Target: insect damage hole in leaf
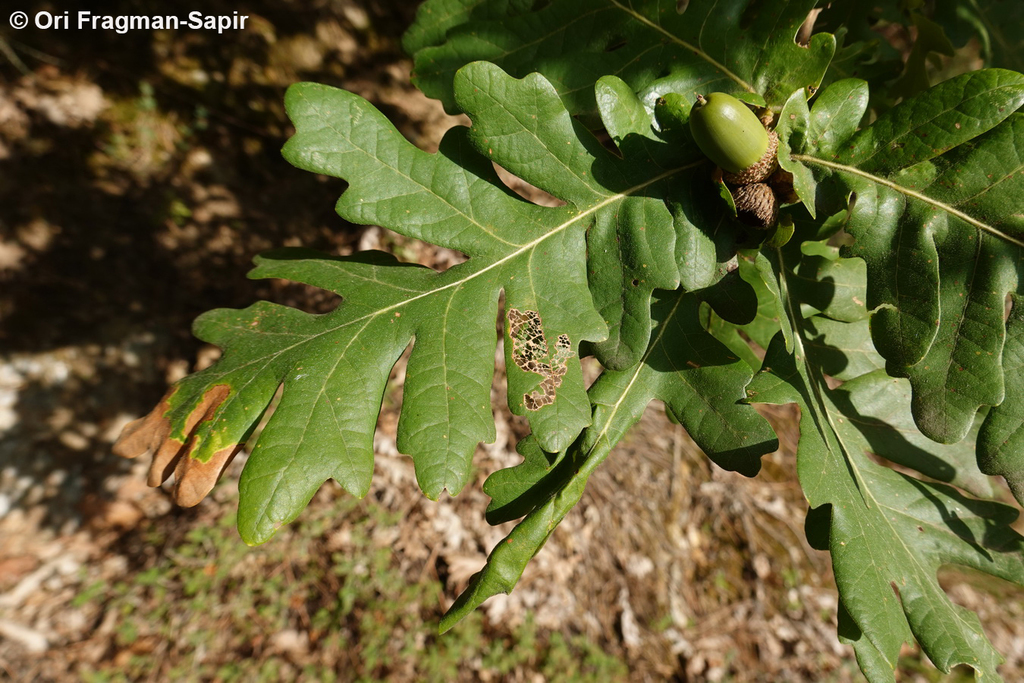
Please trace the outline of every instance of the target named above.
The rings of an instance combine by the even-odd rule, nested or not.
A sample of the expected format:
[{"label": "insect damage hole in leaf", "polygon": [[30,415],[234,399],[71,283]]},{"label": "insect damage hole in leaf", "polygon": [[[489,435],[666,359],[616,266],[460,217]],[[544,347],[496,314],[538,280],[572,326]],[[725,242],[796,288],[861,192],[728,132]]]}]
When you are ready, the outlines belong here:
[{"label": "insect damage hole in leaf", "polygon": [[542,321],[538,312],[530,310],[521,311],[512,307],[508,313],[509,334],[513,345],[512,357],[516,365],[523,371],[542,376],[542,381],[538,389],[524,395],[524,404],[528,410],[535,411],[544,406],[554,403],[556,393],[568,368],[567,363],[572,356],[570,336],[564,334],[558,335],[553,356],[549,354],[547,341],[544,335]]}]

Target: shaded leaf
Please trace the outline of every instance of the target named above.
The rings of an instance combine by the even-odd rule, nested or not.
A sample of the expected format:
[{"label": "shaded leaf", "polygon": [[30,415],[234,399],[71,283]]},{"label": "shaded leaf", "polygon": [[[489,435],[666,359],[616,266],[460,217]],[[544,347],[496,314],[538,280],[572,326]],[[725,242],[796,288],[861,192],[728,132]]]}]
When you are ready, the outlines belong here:
[{"label": "shaded leaf", "polygon": [[964,662],[984,676],[998,679],[997,666],[1002,660],[985,637],[976,615],[950,601],[938,583],[937,572],[943,564],[959,564],[1024,584],[1024,565],[1019,561],[1024,539],[1010,528],[1018,511],[998,503],[973,500],[947,485],[927,483],[893,471],[872,462],[866,455],[878,446],[881,456],[893,459],[892,444],[871,443],[836,403],[821,378],[814,375],[812,358],[798,344],[794,354],[787,352],[780,334],[772,343],[765,358],[765,368],[747,387],[753,403],[797,403],[801,408],[798,475],[811,507],[831,506],[829,542],[840,599],[851,620],[841,624],[841,635],[854,645],[865,673],[873,681],[892,681],[902,644],[916,638],[930,659],[943,671]]},{"label": "shaded leaf", "polygon": [[795,270],[791,282],[794,293],[808,310],[803,315],[818,313],[834,320],[852,322],[866,318],[865,265],[860,258],[839,258],[839,249],[820,242],[805,242],[802,246],[803,256]]},{"label": "shaded leaf", "polygon": [[840,380],[846,381],[885,367],[884,359],[878,354],[871,341],[868,322],[864,320],[853,323],[848,323],[817,316],[805,321],[805,343],[808,349],[812,349],[823,373]]},{"label": "shaded leaf", "polygon": [[[795,34],[814,4],[813,0],[766,1],[734,0],[691,0],[681,14],[673,4],[654,1],[591,0],[583,8],[574,0],[559,0],[538,4],[536,10],[524,12],[519,4],[505,2],[481,3],[477,0],[429,0],[421,8],[412,31],[415,36],[428,33],[433,37],[406,44],[414,51],[416,84],[428,95],[441,100],[450,112],[458,109],[452,91],[453,76],[459,68],[476,60],[489,60],[517,77],[540,71],[553,82],[572,113],[594,112],[594,82],[608,74],[617,74],[651,106],[660,92],[744,91],[762,96],[769,106],[777,107],[796,89],[819,84],[836,46],[830,34],[816,34],[807,48],[796,45]],[[447,31],[445,42],[436,45],[437,16],[459,18],[442,24]]]},{"label": "shaded leaf", "polygon": [[[933,479],[955,485],[978,497],[992,499],[998,497],[990,479],[979,470],[975,453],[975,441],[972,437],[951,445],[936,444],[918,431],[910,414],[910,387],[907,380],[889,377],[880,370],[865,374],[844,383],[831,393],[832,400],[870,444],[873,453],[882,455],[896,464],[913,469]],[[980,420],[973,431],[976,435]]]},{"label": "shaded leaf", "polygon": [[[954,78],[886,112],[875,123],[842,141],[838,135],[821,151],[809,142],[817,137],[806,134],[790,158],[814,172],[817,201],[834,209],[841,196],[856,195],[846,230],[856,239],[849,252],[864,259],[868,273],[867,306],[873,311],[871,324],[875,345],[888,362],[889,374],[909,377],[914,390],[913,410],[919,427],[931,438],[948,443],[964,438],[980,406],[998,404],[1004,396],[1000,361],[1004,335],[1002,300],[1017,285],[1020,245],[1024,243],[1024,226],[1015,207],[1024,188],[1024,177],[1019,173],[1024,155],[1024,123],[1013,112],[1024,100],[1024,75],[991,69]],[[821,105],[831,112],[840,98],[822,98]],[[844,82],[836,85],[853,97],[855,84]]]},{"label": "shaded leaf", "polygon": [[1003,368],[1005,375],[1006,396],[1003,403],[989,411],[978,438],[978,462],[981,470],[987,474],[1004,476],[1018,502],[1024,504],[1024,298],[1015,293],[1012,297],[1013,303],[1007,326],[1007,336],[1003,356]]},{"label": "shaded leaf", "polygon": [[903,22],[904,17],[897,3],[866,3],[859,0],[833,0],[822,7],[815,21],[815,30],[833,32],[837,41],[836,53],[821,86],[830,87],[836,81],[851,78],[861,79],[871,85],[873,105],[880,99],[887,101],[885,86],[898,77],[904,68],[904,58],[900,51],[881,35],[877,28],[884,26],[897,26]]},{"label": "shaded leaf", "polygon": [[[1018,511],[998,503],[973,499],[949,485],[916,479],[876,463],[873,455],[986,497],[996,495],[992,485],[975,464],[971,442],[938,447],[917,430],[907,414],[910,393],[907,381],[888,377],[877,368],[858,375],[856,369],[878,367],[881,361],[872,350],[856,344],[865,321],[842,322],[812,312],[801,299],[810,289],[795,285],[797,272],[808,253],[828,253],[822,242],[806,242],[776,250],[773,260],[779,276],[779,290],[794,326],[791,352],[781,333],[772,340],[760,371],[746,387],[750,403],[797,404],[800,409],[800,437],[797,454],[798,477],[812,511],[806,525],[811,542],[830,551],[841,601],[840,637],[854,646],[863,671],[873,681],[892,681],[902,644],[916,639],[933,662],[944,671],[965,662],[985,676],[995,676],[1000,657],[985,638],[976,615],[950,601],[938,583],[937,571],[945,564],[960,564],[1019,583],[1024,582],[1024,540],[1010,527]],[[845,381],[831,389],[826,373],[836,373]]]},{"label": "shaded leaf", "polygon": [[728,346],[733,353],[746,361],[752,370],[758,369],[762,361],[751,348],[748,340],[755,342],[764,350],[772,339],[782,328],[780,316],[785,314],[780,308],[780,302],[777,291],[770,288],[754,263],[749,258],[739,258],[736,273],[753,291],[758,304],[754,318],[748,322],[730,321],[716,310],[706,309],[703,316],[703,325],[711,334]]},{"label": "shaded leaf", "polygon": [[1024,23],[1024,4],[1013,0],[960,0],[956,2],[937,4],[935,20],[940,22],[952,38],[957,39],[958,44],[966,43],[970,38],[977,38],[981,44],[981,54],[986,66],[1024,71],[1024,32],[1020,31]]},{"label": "shaded leaf", "polygon": [[928,89],[931,83],[928,72],[928,62],[938,63],[935,54],[951,57],[955,54],[954,48],[941,26],[919,12],[911,11],[909,15],[917,36],[906,59],[904,73],[897,81],[890,86],[889,92],[894,97],[908,97]]},{"label": "shaded leaf", "polygon": [[412,54],[423,48],[441,44],[450,29],[471,20],[481,21],[518,15],[530,9],[537,0],[434,0],[420,4],[415,21],[407,30],[403,36],[403,47],[407,53]]}]

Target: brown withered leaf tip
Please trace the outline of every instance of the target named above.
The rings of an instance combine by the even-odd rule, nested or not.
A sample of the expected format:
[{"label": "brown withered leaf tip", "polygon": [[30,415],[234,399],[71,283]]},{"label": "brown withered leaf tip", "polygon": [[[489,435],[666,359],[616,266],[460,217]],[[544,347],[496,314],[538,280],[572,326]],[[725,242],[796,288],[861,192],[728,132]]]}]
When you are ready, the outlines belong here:
[{"label": "brown withered leaf tip", "polygon": [[172,388],[149,414],[126,425],[112,449],[115,454],[129,459],[150,454],[154,455],[148,473],[147,484],[152,487],[159,487],[173,472],[175,479],[173,498],[176,503],[185,507],[195,506],[210,492],[232,460],[244,444],[236,444],[218,451],[206,463],[191,457],[194,445],[191,435],[200,424],[211,419],[221,404],[231,394],[228,385],[217,385],[207,390],[200,403],[187,418],[185,431],[189,436],[184,443],[171,437],[171,425],[165,416],[170,407],[169,400],[176,388]]}]

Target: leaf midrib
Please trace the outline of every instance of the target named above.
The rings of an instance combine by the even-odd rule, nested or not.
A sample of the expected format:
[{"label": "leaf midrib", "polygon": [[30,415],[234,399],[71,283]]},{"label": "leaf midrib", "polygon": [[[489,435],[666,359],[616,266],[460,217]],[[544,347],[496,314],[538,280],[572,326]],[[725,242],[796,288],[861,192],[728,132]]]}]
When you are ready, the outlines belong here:
[{"label": "leaf midrib", "polygon": [[[791,319],[797,322],[794,331],[795,361],[804,365],[809,388],[812,392],[813,403],[808,402],[808,408],[816,415],[815,424],[820,427],[827,424],[837,445],[865,505],[869,510],[873,507],[882,523],[889,529],[892,541],[915,567],[916,572],[909,574],[924,597],[934,593],[934,584],[917,580],[914,576],[926,576],[930,570],[918,561],[918,556],[907,544],[895,525],[895,520],[885,514],[884,510],[895,510],[877,497],[853,455],[854,451],[845,442],[833,419],[833,412],[828,408],[830,401],[826,401],[823,388],[817,378],[821,371],[811,363],[804,347],[804,331],[801,317],[797,316],[796,303],[788,293],[787,273],[781,250],[777,250],[779,257],[779,276],[784,302]],[[858,517],[856,523],[862,537],[866,537],[866,527]],[[906,620],[907,606],[900,597],[900,608]],[[823,442],[832,454],[831,441],[823,437]],[[954,643],[958,640],[949,629],[944,629]],[[960,624],[968,626],[959,614],[953,611]],[[896,570],[896,574],[904,578],[908,577],[908,572]],[[869,639],[882,651],[879,644],[869,635]],[[905,511],[898,511],[901,515],[906,516]],[[865,547],[871,550],[871,543]]]},{"label": "leaf midrib", "polygon": [[608,0],[610,4],[659,33],[671,42],[676,44],[700,57],[713,66],[750,93],[756,93],[754,86],[748,83],[724,65],[713,58],[699,47],[683,40],[674,34],[667,31],[663,28],[632,9],[623,5],[617,0]]},{"label": "leaf midrib", "polygon": [[[610,196],[580,212],[570,219],[556,226],[548,232],[514,250],[507,255],[462,278],[377,310],[354,319],[348,320],[304,338],[289,346],[239,365],[224,373],[229,374],[257,364],[265,365],[284,354],[324,336],[334,333],[348,326],[365,321],[369,322],[380,316],[412,304],[421,299],[438,294],[443,291],[463,286],[481,276],[531,251],[547,240],[563,232],[583,220],[615,202],[635,194],[677,173],[683,172],[694,164],[671,169],[621,192]],[[345,348],[339,352],[342,357],[359,335],[352,336]],[[440,272],[437,277],[444,276]]]},{"label": "leaf midrib", "polygon": [[792,154],[791,159],[807,164],[822,166],[840,172],[856,176],[893,190],[909,198],[926,204],[938,210],[946,213],[980,230],[1008,243],[1024,248],[1024,241],[1003,232],[994,226],[979,220],[948,204],[911,189],[875,174],[864,171],[856,167],[802,154]]},{"label": "leaf midrib", "polygon": [[[607,0],[610,6],[617,9],[662,35],[669,41],[692,53],[717,69],[748,92],[755,93],[757,89],[738,75],[697,46],[681,39],[645,17],[631,8],[624,5],[617,0]],[[560,25],[557,30],[542,34],[532,41],[518,43],[515,50],[503,50],[499,58],[503,59],[543,42],[558,32],[566,32],[569,27],[565,25]],[[577,17],[579,19],[594,13],[602,11],[602,8],[594,8],[593,10]]]}]

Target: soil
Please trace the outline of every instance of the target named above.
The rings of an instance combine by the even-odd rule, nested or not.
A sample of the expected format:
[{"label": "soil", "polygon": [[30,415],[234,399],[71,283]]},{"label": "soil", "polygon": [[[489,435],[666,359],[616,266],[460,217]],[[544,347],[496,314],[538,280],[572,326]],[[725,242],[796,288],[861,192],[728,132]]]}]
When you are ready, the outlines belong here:
[{"label": "soil", "polygon": [[[249,29],[233,34],[27,30],[0,32],[0,477],[0,681],[177,680],[181,662],[196,660],[195,649],[169,635],[125,638],[123,602],[86,600],[92,586],[124,586],[121,596],[174,552],[175,541],[230,520],[241,457],[209,500],[190,510],[174,507],[166,489],[145,487],[145,463],[118,459],[109,450],[124,424],[152,408],[170,383],[217,356],[189,334],[191,320],[211,307],[243,307],[262,298],[312,311],[329,310],[335,298],[315,289],[283,282],[245,279],[255,253],[278,246],[305,246],[336,254],[377,247],[432,267],[450,266],[459,256],[370,226],[348,225],[332,211],[344,184],[293,169],[279,155],[290,130],[283,109],[283,92],[293,81],[310,80],[346,88],[372,101],[414,144],[433,151],[445,129],[458,122],[408,84],[411,66],[398,43],[415,7],[399,0],[259,1],[248,4]],[[528,623],[545,643],[557,634],[585,640],[623,663],[625,680],[738,681],[858,680],[853,654],[836,637],[836,597],[827,554],[810,549],[803,536],[804,501],[794,479],[795,413],[781,409],[767,413],[781,436],[781,450],[765,458],[764,474],[752,480],[713,467],[683,431],[654,406],[592,481],[583,500],[536,558],[511,596],[491,599],[483,608],[483,633],[498,642]],[[370,525],[389,549],[388,564],[411,584],[432,584],[439,598],[421,614],[435,621],[508,528],[486,525],[481,481],[493,470],[518,462],[513,446],[526,427],[503,408],[500,384],[494,391],[499,440],[478,450],[478,476],[460,497],[433,502],[416,496],[410,461],[394,449],[394,432],[403,371],[400,366],[380,420],[374,488],[362,505],[400,514],[391,525]],[[285,626],[264,634],[267,647],[236,643],[222,618],[201,611],[172,617],[228,633],[206,646],[206,658],[228,663],[241,658],[280,663],[278,680],[306,678],[314,664],[350,680],[340,652],[303,615],[308,606],[284,605]],[[953,576],[947,583],[956,600],[979,611],[995,646],[1009,659],[1003,675],[1024,681],[1024,634],[1016,617],[1022,601],[993,595]],[[460,662],[459,680],[558,680],[525,661],[501,672],[475,654]],[[317,566],[326,565],[347,542],[337,529],[310,531]],[[157,614],[162,600],[185,604],[187,593],[138,592],[134,609]],[[111,14],[159,13],[159,3],[124,1],[104,9]],[[362,671],[365,679],[417,680],[409,670],[393,666]],[[303,517],[334,509],[341,495],[328,484]],[[908,648],[903,680],[935,680],[916,672],[921,656]],[[232,14],[237,4],[206,2],[203,12]],[[161,655],[147,672],[130,663],[155,651]],[[229,680],[228,675],[197,673],[180,679]],[[240,572],[261,572],[258,560],[246,560]],[[365,645],[349,656],[368,657]]]}]

